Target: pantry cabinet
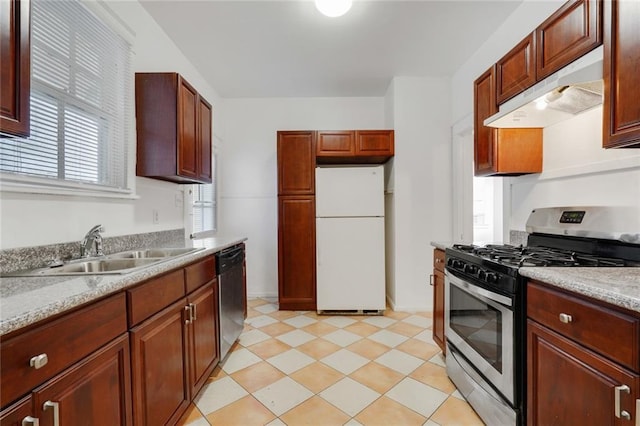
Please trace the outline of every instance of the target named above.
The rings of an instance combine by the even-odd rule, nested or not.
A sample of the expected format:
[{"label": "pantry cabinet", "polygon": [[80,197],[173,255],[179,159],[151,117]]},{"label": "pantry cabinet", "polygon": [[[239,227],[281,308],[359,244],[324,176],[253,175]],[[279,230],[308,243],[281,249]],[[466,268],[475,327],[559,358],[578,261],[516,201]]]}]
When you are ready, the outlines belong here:
[{"label": "pantry cabinet", "polygon": [[606,0],[604,4],[604,94],[603,147],[608,148],[640,148],[640,81],[640,74],[637,70],[640,66],[640,32],[637,27],[640,20],[640,2],[634,1],[626,1]]},{"label": "pantry cabinet", "polygon": [[599,301],[556,289],[536,281],[530,281],[527,286],[527,311],[528,357],[527,424],[532,425],[561,424],[593,424],[628,425],[637,423],[637,402],[640,397],[640,316]]},{"label": "pantry cabinet", "polygon": [[137,175],[185,184],[194,183],[212,183],[212,106],[178,73],[135,73],[136,97],[137,162],[136,169]]},{"label": "pantry cabinet", "polygon": [[315,193],[315,163],[316,161],[315,132],[311,131],[279,131],[277,135],[277,159],[278,181],[278,195],[311,195]]},{"label": "pantry cabinet", "polygon": [[445,294],[444,290],[445,256],[445,251],[440,249],[434,249],[433,260],[434,269],[431,278],[431,283],[433,287],[433,319],[432,336],[434,341],[444,353],[446,353],[445,334]]},{"label": "pantry cabinet", "polygon": [[0,4],[0,133],[27,137],[30,132],[30,80],[31,76],[30,65],[30,0],[2,0]]},{"label": "pantry cabinet", "polygon": [[484,120],[497,112],[498,108],[496,98],[496,66],[494,65],[477,79],[474,83],[474,167],[476,176],[519,175],[530,173],[540,173],[542,169],[542,129],[535,128],[519,129],[496,129],[484,125]]}]

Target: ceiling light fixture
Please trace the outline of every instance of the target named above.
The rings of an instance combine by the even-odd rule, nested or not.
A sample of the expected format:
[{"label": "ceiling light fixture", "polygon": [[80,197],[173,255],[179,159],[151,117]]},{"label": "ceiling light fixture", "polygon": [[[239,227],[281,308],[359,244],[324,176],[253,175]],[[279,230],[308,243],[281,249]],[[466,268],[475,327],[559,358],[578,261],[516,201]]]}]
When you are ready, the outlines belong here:
[{"label": "ceiling light fixture", "polygon": [[317,9],[323,14],[329,17],[338,17],[343,15],[349,11],[352,5],[352,0],[315,0],[315,4]]}]

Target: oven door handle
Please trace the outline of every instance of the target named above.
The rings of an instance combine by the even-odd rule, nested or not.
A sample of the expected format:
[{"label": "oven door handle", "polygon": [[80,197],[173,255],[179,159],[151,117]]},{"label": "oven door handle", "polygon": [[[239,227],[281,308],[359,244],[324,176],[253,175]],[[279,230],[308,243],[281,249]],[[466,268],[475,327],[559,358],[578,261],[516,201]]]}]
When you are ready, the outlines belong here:
[{"label": "oven door handle", "polygon": [[512,298],[495,293],[475,285],[469,283],[459,278],[448,270],[445,270],[445,276],[449,279],[450,283],[468,292],[485,298],[501,304],[502,305],[508,307],[513,307],[513,302]]}]

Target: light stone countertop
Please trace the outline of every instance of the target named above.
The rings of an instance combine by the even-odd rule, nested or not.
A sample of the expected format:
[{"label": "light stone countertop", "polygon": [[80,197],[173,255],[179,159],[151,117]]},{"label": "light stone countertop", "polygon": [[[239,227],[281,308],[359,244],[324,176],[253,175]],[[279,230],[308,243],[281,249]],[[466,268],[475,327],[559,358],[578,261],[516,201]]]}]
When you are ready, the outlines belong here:
[{"label": "light stone countertop", "polygon": [[171,248],[193,247],[202,249],[189,254],[172,258],[126,274],[114,274],[71,276],[12,277],[0,277],[0,336],[60,313],[117,292],[162,273],[188,264],[246,240],[244,237],[216,237],[198,240],[178,241]]},{"label": "light stone countertop", "polygon": [[451,242],[436,241],[432,241],[431,240],[430,245],[438,249],[442,250],[446,250],[447,247],[450,247],[454,244]]},{"label": "light stone countertop", "polygon": [[518,270],[521,275],[547,283],[558,287],[640,313],[640,267],[600,267],[596,268],[580,267],[523,267]]}]

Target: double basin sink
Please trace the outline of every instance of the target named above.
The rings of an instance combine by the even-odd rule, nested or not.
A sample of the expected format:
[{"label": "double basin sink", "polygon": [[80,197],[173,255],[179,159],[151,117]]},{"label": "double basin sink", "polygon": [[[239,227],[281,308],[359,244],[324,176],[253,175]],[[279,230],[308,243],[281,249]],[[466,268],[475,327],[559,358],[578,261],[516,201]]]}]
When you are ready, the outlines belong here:
[{"label": "double basin sink", "polygon": [[4,276],[42,276],[77,275],[112,274],[122,274],[129,273],[147,266],[188,254],[201,250],[201,248],[168,248],[166,249],[155,249],[135,250],[120,252],[97,258],[93,258],[74,260],[59,266],[54,266],[23,271],[7,274]]}]

